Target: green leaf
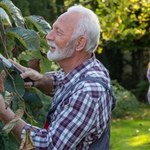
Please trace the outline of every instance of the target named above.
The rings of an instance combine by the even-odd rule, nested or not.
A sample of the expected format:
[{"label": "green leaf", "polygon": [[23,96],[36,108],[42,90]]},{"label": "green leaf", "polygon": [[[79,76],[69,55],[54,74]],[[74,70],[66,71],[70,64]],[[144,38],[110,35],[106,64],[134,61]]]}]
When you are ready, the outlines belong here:
[{"label": "green leaf", "polygon": [[17,89],[18,94],[21,96],[23,96],[25,92],[24,82],[22,78],[21,78],[19,74],[13,71],[12,72],[11,70],[10,75],[9,77],[8,74],[5,80],[5,84],[4,82],[5,86],[5,90],[9,92],[14,92],[15,94]]},{"label": "green leaf", "polygon": [[10,26],[11,28],[12,25],[8,15],[6,12],[3,8],[0,8],[0,22],[5,26]]},{"label": "green leaf", "polygon": [[17,150],[19,146],[17,141],[15,137],[14,139],[14,135],[12,133],[8,134],[7,134],[4,132],[2,132],[2,129],[4,125],[1,121],[0,123],[0,150]]},{"label": "green leaf", "polygon": [[32,110],[36,111],[40,111],[39,110],[42,106],[41,100],[40,99],[37,93],[35,93],[31,92],[31,88],[30,90],[26,90],[24,96],[23,94],[23,98],[27,104],[29,104],[32,109]]},{"label": "green leaf", "polygon": [[45,54],[47,54],[47,53],[49,49],[49,45],[47,43],[46,39],[42,38],[40,40],[40,47],[41,45],[40,49],[41,47],[40,51]]},{"label": "green leaf", "polygon": [[42,73],[47,72],[53,69],[51,68],[52,66],[52,61],[48,60],[47,58],[43,57],[43,59],[42,59],[40,64],[41,72]]},{"label": "green leaf", "polygon": [[[45,118],[51,102],[50,101],[50,97],[42,93],[42,92],[35,88],[29,88],[31,89],[26,89],[26,91],[23,97],[24,100],[26,105],[25,104],[26,108],[26,109],[28,113],[27,120],[33,125],[42,125],[42,121],[43,122],[45,121],[44,117]],[[33,118],[32,116],[34,116],[34,120]],[[29,116],[30,114],[30,118]]]},{"label": "green leaf", "polygon": [[7,13],[13,18],[14,22],[17,27],[20,26],[20,27],[24,27],[24,19],[19,8],[16,7],[12,2],[13,1],[7,0],[4,0],[0,1],[0,7],[1,7],[6,10]]},{"label": "green leaf", "polygon": [[51,30],[51,27],[49,23],[45,20],[43,20],[45,19],[41,16],[32,15],[32,16],[25,17],[25,18],[27,22],[28,23],[29,23],[33,24],[40,33],[40,34],[45,35]]},{"label": "green leaf", "polygon": [[22,51],[24,52],[20,53],[18,59],[21,61],[27,61],[28,62],[32,59],[41,59],[42,57],[41,53],[39,52],[41,51]]},{"label": "green leaf", "polygon": [[13,28],[7,29],[7,35],[13,37],[17,38],[24,47],[29,50],[38,50],[40,47],[40,38],[38,34],[33,30],[25,29],[21,27],[17,27]]}]

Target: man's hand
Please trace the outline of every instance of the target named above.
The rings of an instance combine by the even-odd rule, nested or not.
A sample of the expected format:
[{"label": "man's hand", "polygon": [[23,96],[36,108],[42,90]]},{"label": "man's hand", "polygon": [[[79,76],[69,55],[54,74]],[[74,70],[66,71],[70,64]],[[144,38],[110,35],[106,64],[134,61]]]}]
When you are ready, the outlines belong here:
[{"label": "man's hand", "polygon": [[33,69],[25,67],[15,62],[11,61],[18,69],[19,67],[19,71],[20,69],[22,73],[19,75],[24,79],[29,78],[34,81],[32,82],[25,82],[25,87],[28,88],[32,87],[33,86],[33,82],[34,82],[34,86],[44,93],[48,95],[50,94],[53,89],[53,81],[50,77],[45,74],[45,75],[40,74],[39,72]]},{"label": "man's hand", "polygon": [[30,78],[33,82],[30,82],[31,81],[25,82],[25,87],[27,88],[29,88],[34,85],[33,84],[34,82],[35,87],[36,86],[36,82],[40,80],[42,80],[43,76],[43,75],[38,72],[37,71],[30,68],[26,68],[25,71],[20,74],[20,76],[24,79]]},{"label": "man's hand", "polygon": [[22,73],[20,75],[23,79],[27,79],[28,78],[32,80],[33,81],[26,82],[25,81],[25,86],[26,88],[30,88],[33,84],[33,82],[35,83],[37,81],[42,80],[43,76],[43,75],[36,71],[36,70],[29,68],[23,66],[13,61],[10,61],[20,70],[21,70]]}]

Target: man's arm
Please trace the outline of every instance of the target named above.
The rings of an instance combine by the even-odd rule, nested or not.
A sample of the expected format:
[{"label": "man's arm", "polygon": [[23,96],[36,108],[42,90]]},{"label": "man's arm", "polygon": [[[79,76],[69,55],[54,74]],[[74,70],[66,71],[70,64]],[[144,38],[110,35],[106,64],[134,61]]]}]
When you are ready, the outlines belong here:
[{"label": "man's arm", "polygon": [[[5,124],[6,124],[10,121],[14,119],[15,115],[15,113],[9,108],[6,109],[5,106],[3,97],[0,95],[0,121],[1,121]],[[18,141],[21,142],[21,132],[23,127],[25,126],[26,122],[24,122],[21,118],[15,126],[14,126],[13,130],[12,130]]]},{"label": "man's arm", "polygon": [[34,82],[34,86],[44,93],[48,95],[50,95],[50,93],[53,89],[53,81],[50,77],[45,74],[46,75],[42,75],[44,76],[39,80],[37,80]]}]

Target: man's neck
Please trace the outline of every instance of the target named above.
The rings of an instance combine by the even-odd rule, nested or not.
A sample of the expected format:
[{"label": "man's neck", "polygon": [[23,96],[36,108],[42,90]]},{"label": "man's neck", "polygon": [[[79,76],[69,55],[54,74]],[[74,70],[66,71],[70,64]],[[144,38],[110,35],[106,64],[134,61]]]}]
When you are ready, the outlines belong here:
[{"label": "man's neck", "polygon": [[68,58],[65,59],[58,62],[61,67],[61,69],[62,67],[65,73],[66,74],[70,72],[75,68],[90,58],[91,58],[92,54],[86,52],[84,53],[80,53],[82,54],[78,53],[74,54],[72,57]]}]

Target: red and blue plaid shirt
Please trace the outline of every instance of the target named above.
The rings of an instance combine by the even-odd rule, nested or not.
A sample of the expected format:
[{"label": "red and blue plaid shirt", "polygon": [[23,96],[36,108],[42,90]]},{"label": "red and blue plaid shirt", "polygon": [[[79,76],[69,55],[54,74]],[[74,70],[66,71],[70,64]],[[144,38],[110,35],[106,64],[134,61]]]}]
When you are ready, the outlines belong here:
[{"label": "red and blue plaid shirt", "polygon": [[91,81],[82,81],[77,84],[72,91],[67,93],[64,98],[61,95],[66,88],[67,87],[83,78],[88,77],[86,76],[97,77],[102,78],[105,82],[110,88],[110,80],[108,72],[106,68],[93,56],[88,60],[80,65],[65,76],[62,70],[56,72],[52,72],[46,73],[53,79],[55,88],[54,91],[54,95],[52,105],[56,104],[58,99],[62,99],[60,103],[54,113],[47,117],[47,129],[43,128],[39,128],[32,126],[28,124],[24,126],[21,137],[23,138],[27,129],[30,129],[30,133],[31,139],[33,143],[37,150],[87,150],[89,147],[89,145],[99,138],[106,127],[109,124],[111,113],[112,98],[111,97],[106,90],[100,83]]}]

